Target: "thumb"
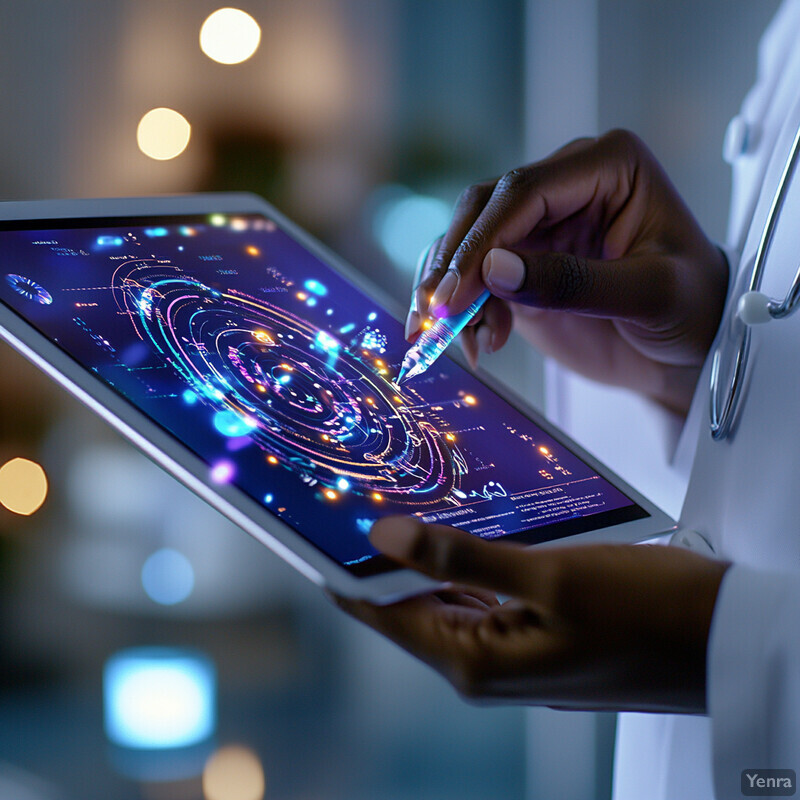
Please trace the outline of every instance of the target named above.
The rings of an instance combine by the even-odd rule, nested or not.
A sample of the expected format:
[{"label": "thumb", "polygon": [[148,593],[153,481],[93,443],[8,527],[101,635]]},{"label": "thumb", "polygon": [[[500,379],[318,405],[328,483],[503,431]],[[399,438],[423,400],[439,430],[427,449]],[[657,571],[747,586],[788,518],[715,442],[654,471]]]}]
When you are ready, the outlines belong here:
[{"label": "thumb", "polygon": [[496,248],[489,251],[482,263],[483,282],[493,294],[503,299],[525,305],[554,310],[572,311],[598,317],[617,318],[646,322],[663,317],[667,299],[674,294],[670,290],[675,286],[675,269],[669,260],[656,254],[612,260],[587,259],[568,253],[522,253]]},{"label": "thumb", "polygon": [[474,535],[445,525],[427,524],[413,517],[388,517],[380,519],[374,524],[369,537],[373,546],[392,558],[438,580],[482,588],[523,599],[530,592],[531,580],[535,578],[535,565],[520,556],[524,550],[521,546],[507,543],[485,541]]}]

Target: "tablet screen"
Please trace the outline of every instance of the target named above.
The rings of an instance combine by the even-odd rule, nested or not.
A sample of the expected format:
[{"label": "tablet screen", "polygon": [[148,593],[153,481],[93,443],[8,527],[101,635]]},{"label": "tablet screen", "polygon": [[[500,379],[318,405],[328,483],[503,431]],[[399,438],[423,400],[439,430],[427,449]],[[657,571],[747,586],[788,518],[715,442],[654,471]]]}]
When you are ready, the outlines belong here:
[{"label": "tablet screen", "polygon": [[646,512],[583,461],[459,365],[444,355],[423,375],[398,387],[393,382],[407,347],[401,324],[378,304],[265,215],[217,215],[118,220],[87,219],[0,224],[0,299],[206,462],[210,482],[234,484],[357,576],[392,568],[370,545],[366,534],[379,516],[402,513],[457,526],[482,537],[542,542],[647,516]]}]

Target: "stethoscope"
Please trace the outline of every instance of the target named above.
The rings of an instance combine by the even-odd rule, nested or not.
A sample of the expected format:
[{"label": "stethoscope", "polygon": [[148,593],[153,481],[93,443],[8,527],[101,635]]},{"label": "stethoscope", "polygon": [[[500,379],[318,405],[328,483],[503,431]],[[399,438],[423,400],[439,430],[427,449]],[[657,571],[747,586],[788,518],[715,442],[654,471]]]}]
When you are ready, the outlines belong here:
[{"label": "stethoscope", "polygon": [[[760,291],[764,268],[774,233],[800,153],[800,127],[794,137],[790,154],[785,164],[761,234],[749,281],[749,288],[739,299],[735,316],[731,323],[734,328],[727,342],[723,339],[713,355],[710,378],[710,420],[711,434],[714,440],[723,440],[728,436],[740,407],[742,390],[750,353],[752,326],[787,317],[797,310],[800,299],[800,266],[785,298],[780,301],[772,299]],[[729,344],[735,348],[735,357],[726,391],[723,396],[721,372],[724,351],[728,351]]]}]

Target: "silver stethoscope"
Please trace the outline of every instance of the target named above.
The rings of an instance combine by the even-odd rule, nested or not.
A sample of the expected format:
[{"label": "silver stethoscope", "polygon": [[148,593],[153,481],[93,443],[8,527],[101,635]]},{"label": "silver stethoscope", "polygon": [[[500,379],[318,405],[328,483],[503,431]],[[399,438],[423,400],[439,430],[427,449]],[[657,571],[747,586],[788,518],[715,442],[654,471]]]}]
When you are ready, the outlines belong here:
[{"label": "silver stethoscope", "polygon": [[[751,342],[751,327],[788,316],[797,310],[800,299],[800,266],[783,301],[773,300],[760,291],[764,268],[776,226],[781,213],[800,152],[800,127],[798,129],[768,213],[767,220],[761,234],[750,277],[748,290],[740,297],[727,342],[723,340],[714,352],[710,378],[710,421],[711,433],[714,440],[724,440],[729,434],[741,404],[741,398],[745,375],[749,359]],[[731,373],[725,390],[721,376],[724,351],[733,355]]]}]

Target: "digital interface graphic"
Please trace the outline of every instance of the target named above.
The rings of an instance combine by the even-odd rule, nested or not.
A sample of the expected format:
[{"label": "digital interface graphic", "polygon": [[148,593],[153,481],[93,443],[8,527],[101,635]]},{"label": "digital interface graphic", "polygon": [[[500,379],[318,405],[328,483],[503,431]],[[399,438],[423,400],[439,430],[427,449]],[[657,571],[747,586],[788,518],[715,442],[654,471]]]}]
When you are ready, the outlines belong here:
[{"label": "digital interface graphic", "polygon": [[506,537],[539,542],[647,515],[643,510],[562,445],[445,355],[422,377],[398,385],[394,382],[407,347],[399,321],[264,215],[213,215],[207,217],[57,222],[58,229],[0,230],[0,299],[206,461],[210,482],[235,484],[333,558],[360,575],[383,569],[365,534],[380,515],[406,513],[454,525],[486,538]]}]

